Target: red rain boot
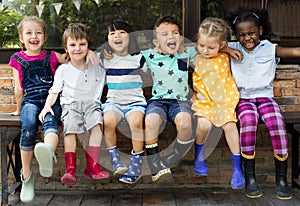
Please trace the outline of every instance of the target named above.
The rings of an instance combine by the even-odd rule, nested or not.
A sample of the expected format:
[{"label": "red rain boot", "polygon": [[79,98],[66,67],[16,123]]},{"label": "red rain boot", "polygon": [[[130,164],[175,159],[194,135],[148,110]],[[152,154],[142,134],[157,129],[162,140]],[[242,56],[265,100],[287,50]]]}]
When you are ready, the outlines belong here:
[{"label": "red rain boot", "polygon": [[66,172],[61,178],[61,182],[68,188],[74,188],[76,185],[77,178],[76,175],[76,153],[72,152],[69,152],[65,153],[65,160],[66,168]]},{"label": "red rain boot", "polygon": [[84,172],[84,176],[85,178],[102,179],[109,178],[109,174],[101,169],[98,163],[99,158],[100,154],[100,147],[90,146],[89,145],[86,149],[86,160],[87,164],[86,168]]}]

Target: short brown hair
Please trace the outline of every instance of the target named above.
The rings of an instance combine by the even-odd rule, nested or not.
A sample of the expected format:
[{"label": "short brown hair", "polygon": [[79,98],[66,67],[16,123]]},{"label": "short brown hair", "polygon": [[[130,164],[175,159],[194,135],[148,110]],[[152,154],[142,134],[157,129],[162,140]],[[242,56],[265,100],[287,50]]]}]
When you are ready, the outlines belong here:
[{"label": "short brown hair", "polygon": [[65,49],[67,46],[67,40],[69,37],[77,39],[86,39],[88,43],[88,48],[90,48],[90,41],[88,33],[88,29],[87,29],[86,25],[85,25],[81,23],[70,23],[67,28],[64,32],[62,38],[62,44]]}]

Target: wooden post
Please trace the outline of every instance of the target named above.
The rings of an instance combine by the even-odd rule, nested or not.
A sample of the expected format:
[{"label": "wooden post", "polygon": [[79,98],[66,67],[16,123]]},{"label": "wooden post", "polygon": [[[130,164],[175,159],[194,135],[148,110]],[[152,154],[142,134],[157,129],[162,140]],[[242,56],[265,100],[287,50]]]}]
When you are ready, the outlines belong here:
[{"label": "wooden post", "polygon": [[198,31],[198,28],[201,22],[201,18],[200,14],[201,10],[201,0],[183,0],[183,24],[182,29],[183,27],[183,32],[184,37],[192,41],[196,41],[196,35]]}]

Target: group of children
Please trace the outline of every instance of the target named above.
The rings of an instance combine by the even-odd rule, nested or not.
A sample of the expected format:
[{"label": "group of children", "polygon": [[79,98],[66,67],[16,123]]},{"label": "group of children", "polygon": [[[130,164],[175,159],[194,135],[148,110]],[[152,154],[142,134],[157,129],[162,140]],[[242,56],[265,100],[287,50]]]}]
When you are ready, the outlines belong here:
[{"label": "group of children", "polygon": [[[276,175],[277,195],[278,199],[289,199],[293,196],[286,180],[288,151],[287,138],[281,110],[274,100],[272,82],[274,78],[276,66],[276,57],[300,56],[300,48],[283,48],[269,42],[264,34],[269,34],[269,20],[263,10],[240,10],[231,20],[233,30],[238,41],[228,43],[230,31],[229,27],[225,21],[217,18],[207,18],[200,24],[197,45],[182,48],[183,37],[179,34],[179,26],[174,16],[167,15],[157,20],[154,27],[153,49],[139,51],[128,24],[122,20],[113,21],[107,28],[106,41],[100,55],[100,63],[90,50],[88,32],[85,25],[78,23],[71,23],[65,31],[62,40],[66,55],[45,51],[42,46],[46,40],[46,30],[43,21],[36,17],[28,17],[22,20],[18,27],[19,37],[25,49],[11,56],[10,65],[14,68],[15,92],[18,110],[12,114],[20,116],[22,126],[20,143],[22,164],[21,178],[22,182],[21,201],[27,203],[34,199],[34,179],[31,168],[32,159],[34,154],[38,162],[41,176],[51,177],[58,138],[58,121],[62,120],[63,126],[66,172],[61,178],[61,182],[68,187],[76,187],[76,135],[88,132],[89,136],[85,148],[87,165],[83,175],[87,178],[100,179],[109,178],[109,174],[101,169],[99,162],[102,137],[104,137],[114,174],[121,174],[119,181],[133,185],[141,178],[143,158],[145,151],[153,182],[171,173],[171,168],[185,155],[196,139],[195,148],[194,173],[203,176],[208,175],[204,152],[204,144],[213,125],[223,128],[231,153],[233,169],[231,184],[232,189],[242,189],[245,185],[245,192],[248,197],[255,198],[261,196],[262,192],[255,179],[255,151],[256,131],[259,117],[265,122],[270,132],[274,151]],[[117,126],[121,120],[126,120],[130,128],[133,147],[129,167],[121,162],[117,145]],[[158,145],[158,136],[168,121],[174,123],[177,133],[171,154],[161,156]],[[147,103],[143,93],[141,72],[150,72],[153,80],[152,96]],[[44,134],[44,143],[35,144],[39,121],[42,121],[42,130]],[[193,92],[188,86],[188,68],[193,62],[195,67],[193,74]],[[106,102],[101,105],[101,99],[104,83],[108,88]],[[236,124],[236,112],[240,126],[240,136]]]}]

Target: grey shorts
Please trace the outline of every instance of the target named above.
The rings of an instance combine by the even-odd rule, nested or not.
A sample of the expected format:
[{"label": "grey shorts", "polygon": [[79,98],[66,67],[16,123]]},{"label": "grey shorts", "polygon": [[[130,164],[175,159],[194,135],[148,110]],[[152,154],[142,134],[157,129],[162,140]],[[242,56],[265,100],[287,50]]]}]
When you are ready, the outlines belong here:
[{"label": "grey shorts", "polygon": [[103,125],[103,116],[101,108],[101,104],[97,102],[77,101],[67,105],[62,105],[62,114],[61,119],[63,123],[63,131],[64,135],[71,133],[80,134],[84,133],[88,131],[96,125],[99,124]]}]

